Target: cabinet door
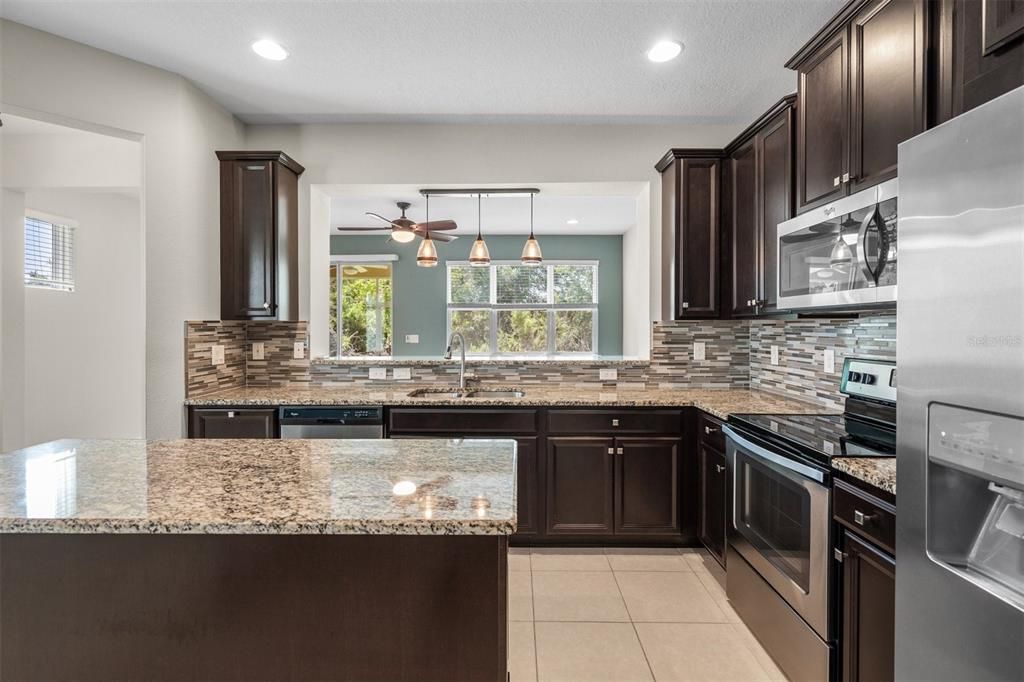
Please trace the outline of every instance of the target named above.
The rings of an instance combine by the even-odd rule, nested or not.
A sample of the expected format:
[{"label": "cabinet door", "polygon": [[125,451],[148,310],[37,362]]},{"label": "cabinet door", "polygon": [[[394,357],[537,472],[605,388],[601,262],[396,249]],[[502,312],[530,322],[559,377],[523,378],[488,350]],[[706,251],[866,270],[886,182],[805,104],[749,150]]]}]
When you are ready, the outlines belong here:
[{"label": "cabinet door", "polygon": [[707,549],[717,558],[720,563],[724,563],[726,541],[727,497],[727,478],[726,457],[721,453],[702,444],[699,448],[699,467],[700,487],[699,494],[700,516],[700,539]]},{"label": "cabinet door", "polygon": [[548,437],[547,442],[547,467],[546,532],[550,535],[609,535],[613,533],[613,438]]},{"label": "cabinet door", "polygon": [[255,409],[233,410],[195,408],[191,410],[190,437],[218,439],[225,438],[277,438],[277,412],[273,409]]},{"label": "cabinet door", "polygon": [[925,129],[925,0],[875,0],[864,7],[851,22],[850,47],[851,117],[850,191],[854,192],[897,176],[897,145]]},{"label": "cabinet door", "polygon": [[730,200],[732,266],[731,311],[737,315],[752,314],[756,312],[756,300],[759,296],[758,290],[759,270],[758,261],[760,252],[757,209],[757,153],[756,138],[751,138],[749,142],[734,152],[728,161],[732,170],[729,174],[731,187]]},{"label": "cabinet door", "polygon": [[513,538],[537,535],[540,531],[540,524],[539,493],[540,487],[537,445],[538,438],[517,438],[517,514],[518,520],[517,531]]},{"label": "cabinet door", "polygon": [[821,46],[815,55],[798,68],[798,108],[797,177],[798,212],[828,202],[845,195],[847,189],[842,177],[847,171],[849,136],[847,30],[841,30],[837,35]]},{"label": "cabinet door", "polygon": [[720,312],[718,283],[719,235],[719,179],[721,160],[717,158],[683,159],[678,164],[678,193],[676,231],[676,319],[718,317]]},{"label": "cabinet door", "polygon": [[643,535],[679,533],[679,442],[678,438],[616,438],[615,443],[615,533]]},{"label": "cabinet door", "polygon": [[758,241],[761,246],[759,261],[761,269],[758,313],[773,312],[777,310],[778,284],[778,252],[777,225],[793,216],[793,109],[788,108],[773,119],[757,136],[758,158],[758,186],[759,230]]},{"label": "cabinet door", "polygon": [[229,161],[221,163],[221,221],[222,315],[227,319],[272,318],[276,315],[275,284],[276,254],[274,216],[275,210],[274,165],[273,161]]},{"label": "cabinet door", "polygon": [[843,680],[850,682],[858,680],[881,682],[894,679],[895,565],[893,559],[852,534],[843,531],[842,587],[843,591],[840,642],[842,649]]}]

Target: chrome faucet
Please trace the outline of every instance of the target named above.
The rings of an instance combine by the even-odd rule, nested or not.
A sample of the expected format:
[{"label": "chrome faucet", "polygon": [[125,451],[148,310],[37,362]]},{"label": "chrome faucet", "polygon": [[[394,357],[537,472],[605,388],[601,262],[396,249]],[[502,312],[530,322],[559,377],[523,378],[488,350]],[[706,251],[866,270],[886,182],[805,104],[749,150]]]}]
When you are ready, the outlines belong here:
[{"label": "chrome faucet", "polygon": [[460,353],[460,362],[459,385],[459,389],[463,391],[466,387],[465,372],[466,361],[465,340],[462,334],[458,332],[454,332],[449,336],[448,344],[443,359],[450,360],[452,356],[452,347],[457,340]]}]

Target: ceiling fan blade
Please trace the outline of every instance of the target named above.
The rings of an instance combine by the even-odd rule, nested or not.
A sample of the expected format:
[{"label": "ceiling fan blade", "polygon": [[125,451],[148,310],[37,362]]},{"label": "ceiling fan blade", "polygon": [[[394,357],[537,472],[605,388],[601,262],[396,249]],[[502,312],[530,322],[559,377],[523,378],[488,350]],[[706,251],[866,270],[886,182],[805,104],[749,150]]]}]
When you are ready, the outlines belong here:
[{"label": "ceiling fan blade", "polygon": [[439,233],[437,234],[431,234],[431,238],[432,240],[444,243],[450,242],[458,238],[456,235],[450,235]]},{"label": "ceiling fan blade", "polygon": [[391,231],[393,228],[384,226],[378,227],[348,226],[340,226],[335,229],[342,231]]},{"label": "ceiling fan blade", "polygon": [[402,227],[399,225],[393,221],[373,212],[367,212],[365,214],[376,218],[395,227]]},{"label": "ceiling fan blade", "polygon": [[452,220],[438,220],[436,221],[431,221],[417,224],[417,230],[428,230],[432,231],[447,230],[452,230],[457,229],[457,224]]}]

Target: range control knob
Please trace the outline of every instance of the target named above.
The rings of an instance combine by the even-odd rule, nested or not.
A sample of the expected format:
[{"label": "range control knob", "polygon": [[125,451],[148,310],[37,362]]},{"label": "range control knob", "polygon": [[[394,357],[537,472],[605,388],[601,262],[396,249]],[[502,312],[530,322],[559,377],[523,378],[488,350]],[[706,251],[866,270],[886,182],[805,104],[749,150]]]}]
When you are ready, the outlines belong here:
[{"label": "range control knob", "polygon": [[874,385],[878,379],[875,375],[868,373],[864,373],[861,380],[863,384],[870,385]]},{"label": "range control knob", "polygon": [[848,382],[857,383],[861,382],[862,378],[862,373],[855,371],[850,371],[847,378]]}]

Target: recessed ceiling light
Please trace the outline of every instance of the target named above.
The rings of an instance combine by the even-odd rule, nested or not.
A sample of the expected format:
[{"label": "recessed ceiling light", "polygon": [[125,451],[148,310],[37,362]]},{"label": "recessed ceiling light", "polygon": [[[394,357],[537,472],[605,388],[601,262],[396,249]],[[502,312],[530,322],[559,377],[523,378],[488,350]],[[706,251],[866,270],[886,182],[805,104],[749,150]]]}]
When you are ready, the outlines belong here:
[{"label": "recessed ceiling light", "polygon": [[678,56],[681,52],[683,48],[682,44],[676,41],[667,41],[659,41],[647,52],[647,56],[650,61],[658,63],[670,61]]},{"label": "recessed ceiling light", "polygon": [[572,218],[574,219],[571,219],[567,220],[567,224],[571,225],[575,225],[579,223],[578,219]]},{"label": "recessed ceiling light", "polygon": [[251,46],[254,52],[263,58],[274,61],[281,61],[287,58],[289,55],[288,51],[279,44],[271,40],[265,39],[254,42]]}]

